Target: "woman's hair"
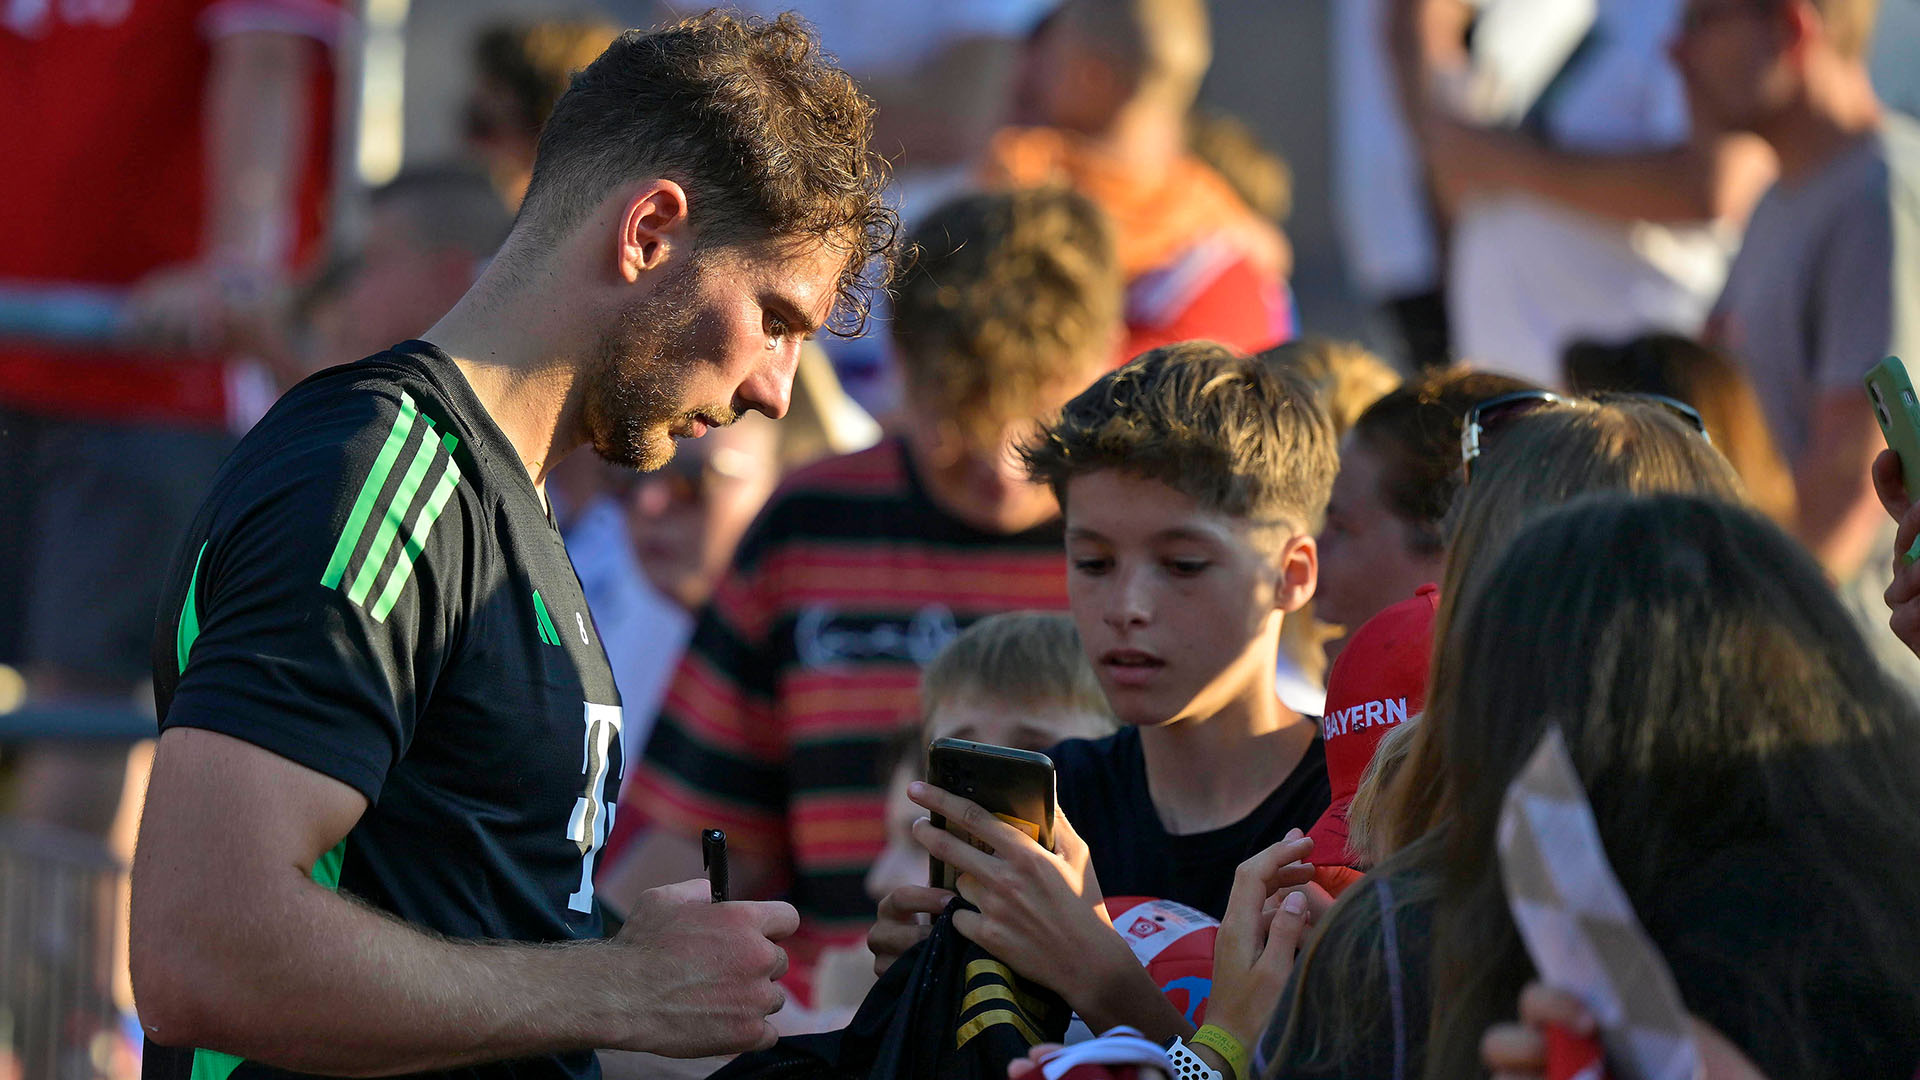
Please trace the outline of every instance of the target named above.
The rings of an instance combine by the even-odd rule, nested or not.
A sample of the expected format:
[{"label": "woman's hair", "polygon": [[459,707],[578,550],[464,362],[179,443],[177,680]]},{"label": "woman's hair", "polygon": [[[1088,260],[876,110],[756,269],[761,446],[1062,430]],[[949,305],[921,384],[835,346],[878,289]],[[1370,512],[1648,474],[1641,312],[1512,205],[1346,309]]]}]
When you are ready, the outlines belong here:
[{"label": "woman's hair", "polygon": [[[1743,493],[1737,474],[1705,438],[1661,405],[1618,399],[1610,403],[1573,402],[1524,415],[1485,437],[1482,452],[1450,515],[1447,564],[1434,624],[1435,643],[1442,643],[1461,600],[1494,565],[1506,543],[1533,517],[1585,494],[1613,491],[1635,494],[1693,493],[1740,502]],[[1438,731],[1442,724],[1422,723],[1409,746],[1407,763],[1387,791],[1375,826],[1388,851],[1428,831],[1448,810],[1440,784]],[[1467,675],[1445,648],[1434,648],[1428,693]],[[1593,568],[1567,567],[1569,573],[1586,573]]]},{"label": "woman's hair", "polygon": [[1700,414],[1713,442],[1741,477],[1753,506],[1784,527],[1791,527],[1796,515],[1796,496],[1792,474],[1778,450],[1753,385],[1737,365],[1723,353],[1686,337],[1663,333],[1646,335],[1621,344],[1576,343],[1566,350],[1562,362],[1569,387],[1586,394],[1607,391],[1661,394],[1689,404]]},{"label": "woman's hair", "polygon": [[1426,554],[1436,554],[1445,549],[1443,524],[1458,487],[1460,472],[1460,436],[1466,414],[1479,402],[1532,387],[1525,382],[1497,374],[1467,371],[1440,371],[1405,384],[1374,401],[1352,424],[1353,440],[1363,444],[1381,460],[1380,497],[1385,506],[1404,524],[1410,546]]},{"label": "woman's hair", "polygon": [[1672,967],[1689,1009],[1727,1035],[1770,1076],[1821,1077],[1910,1076],[1920,1049],[1920,874],[1920,819],[1920,715],[1882,671],[1816,565],[1787,535],[1755,513],[1711,498],[1608,496],[1588,499],[1536,520],[1470,588],[1442,642],[1451,678],[1433,688],[1424,725],[1442,746],[1439,781],[1450,793],[1421,868],[1437,876],[1427,1077],[1477,1076],[1480,1033],[1507,1016],[1533,969],[1510,916],[1495,849],[1504,791],[1551,726],[1558,725],[1587,791],[1608,856],[1641,921]]},{"label": "woman's hair", "polygon": [[[1487,434],[1472,474],[1449,515],[1448,564],[1434,625],[1434,646],[1426,713],[1404,734],[1405,757],[1385,780],[1368,820],[1372,850],[1385,858],[1363,882],[1349,889],[1301,960],[1299,986],[1311,977],[1317,992],[1295,995],[1282,1038],[1283,1045],[1323,1061],[1350,1062],[1370,1051],[1365,1044],[1379,1026],[1365,1021],[1387,1002],[1389,973],[1382,957],[1382,892],[1389,881],[1396,908],[1418,908],[1433,901],[1439,878],[1433,825],[1442,819],[1456,796],[1446,786],[1444,731],[1449,721],[1440,693],[1479,673],[1463,666],[1448,645],[1453,611],[1499,559],[1502,547],[1534,517],[1589,493],[1689,493],[1738,501],[1741,487],[1731,468],[1701,435],[1658,404],[1625,401],[1602,404],[1580,401],[1530,412]],[[1597,565],[1557,567],[1570,578],[1599,572]],[[1459,424],[1453,421],[1453,459],[1458,462]]]}]

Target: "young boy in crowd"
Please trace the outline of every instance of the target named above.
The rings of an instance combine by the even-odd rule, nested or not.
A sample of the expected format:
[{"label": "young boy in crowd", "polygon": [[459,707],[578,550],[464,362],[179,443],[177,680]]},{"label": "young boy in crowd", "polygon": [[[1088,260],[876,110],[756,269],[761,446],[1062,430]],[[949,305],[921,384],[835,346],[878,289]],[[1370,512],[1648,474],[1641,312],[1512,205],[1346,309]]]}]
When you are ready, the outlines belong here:
[{"label": "young boy in crowd", "polygon": [[[1275,693],[1275,665],[1283,621],[1312,597],[1317,573],[1315,537],[1336,469],[1333,430],[1312,388],[1297,375],[1210,343],[1192,342],[1154,350],[1103,378],[1074,400],[1026,455],[1033,475],[1051,486],[1065,510],[1070,610],[1121,730],[1108,738],[1055,746],[1060,812],[1050,853],[964,799],[922,783],[911,786],[911,798],[989,844],[992,856],[922,821],[912,830],[925,850],[963,871],[959,894],[980,910],[957,915],[955,926],[1021,974],[1056,989],[1096,1029],[1124,1021],[1160,1037],[1183,1028],[1100,909],[1103,894],[1174,899],[1232,924],[1228,901],[1240,866],[1262,888],[1253,912],[1282,884],[1301,885],[1312,870],[1297,863],[1312,847],[1300,834],[1329,807],[1328,781],[1317,721],[1287,709]],[[913,887],[890,894],[870,943],[883,964],[917,937],[913,915],[941,911],[949,893]],[[1297,932],[1305,912],[1291,902],[1285,911]]]},{"label": "young boy in crowd", "polygon": [[[1095,739],[1111,734],[1117,726],[1100,685],[1085,657],[1072,619],[1059,613],[1015,612],[984,618],[951,642],[927,668],[920,683],[920,725],[899,734],[885,771],[887,847],[865,876],[866,892],[878,903],[899,888],[925,886],[930,876],[927,852],[913,839],[911,826],[924,812],[907,796],[908,785],[924,778],[927,747],[940,738],[954,738],[1039,751],[1069,739]],[[874,983],[873,958],[863,944],[824,954],[812,989],[815,1010],[855,1007]]]}]

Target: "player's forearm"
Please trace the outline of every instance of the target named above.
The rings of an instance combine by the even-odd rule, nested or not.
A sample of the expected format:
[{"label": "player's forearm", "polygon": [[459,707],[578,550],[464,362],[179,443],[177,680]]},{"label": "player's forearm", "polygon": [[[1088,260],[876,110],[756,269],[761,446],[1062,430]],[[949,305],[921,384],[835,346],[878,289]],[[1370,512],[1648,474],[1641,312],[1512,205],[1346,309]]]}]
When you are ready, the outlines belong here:
[{"label": "player's forearm", "polygon": [[1555,150],[1510,132],[1471,132],[1472,153],[1460,155],[1469,170],[1469,186],[1517,189],[1583,212],[1625,221],[1690,222],[1744,218],[1758,196],[1766,168],[1748,157],[1749,148],[1724,151],[1709,147],[1684,147],[1661,151],[1612,155],[1595,155]]},{"label": "player's forearm", "polygon": [[304,166],[308,134],[307,90],[316,42],[296,35],[270,32],[243,32],[224,36],[215,43],[213,65],[207,88],[206,209],[203,255],[214,262],[243,267],[277,268],[283,261],[293,232],[293,208]]},{"label": "player's forearm", "polygon": [[600,1046],[616,1041],[623,1022],[630,1023],[634,1005],[618,1000],[605,962],[616,945],[605,941],[556,946],[459,942],[436,938],[351,900],[302,881],[244,913],[184,912],[169,925],[139,925],[163,914],[136,907],[135,992],[149,1035],[164,1045],[208,1048],[296,1071],[349,1076],[373,1076],[458,1067],[484,1061]]}]

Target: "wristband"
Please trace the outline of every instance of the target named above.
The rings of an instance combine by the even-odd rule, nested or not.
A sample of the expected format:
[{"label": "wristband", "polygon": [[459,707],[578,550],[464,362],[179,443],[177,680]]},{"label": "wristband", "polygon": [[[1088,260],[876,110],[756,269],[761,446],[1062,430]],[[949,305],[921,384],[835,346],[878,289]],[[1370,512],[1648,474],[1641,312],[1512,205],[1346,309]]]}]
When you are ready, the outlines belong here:
[{"label": "wristband", "polygon": [[1181,1040],[1176,1037],[1167,1048],[1168,1059],[1174,1068],[1173,1080],[1228,1080],[1196,1054]]},{"label": "wristband", "polygon": [[1220,1054],[1227,1063],[1231,1074],[1228,1080],[1250,1080],[1251,1055],[1238,1039],[1218,1026],[1207,1024],[1198,1029],[1190,1041],[1194,1046],[1205,1046]]}]

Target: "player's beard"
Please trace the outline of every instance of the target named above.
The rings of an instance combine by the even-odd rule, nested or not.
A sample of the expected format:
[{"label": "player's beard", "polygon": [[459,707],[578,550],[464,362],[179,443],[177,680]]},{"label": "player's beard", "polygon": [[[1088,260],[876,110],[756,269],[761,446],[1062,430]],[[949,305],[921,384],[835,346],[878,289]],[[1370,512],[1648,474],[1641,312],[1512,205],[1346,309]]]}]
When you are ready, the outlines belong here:
[{"label": "player's beard", "polygon": [[685,390],[697,362],[700,313],[697,297],[697,270],[685,265],[644,298],[629,307],[601,339],[584,388],[585,421],[595,453],[609,462],[645,471],[656,470],[671,460],[675,452],[674,436],[688,437],[701,416],[725,426],[737,418],[731,407],[723,403],[684,408]]}]

